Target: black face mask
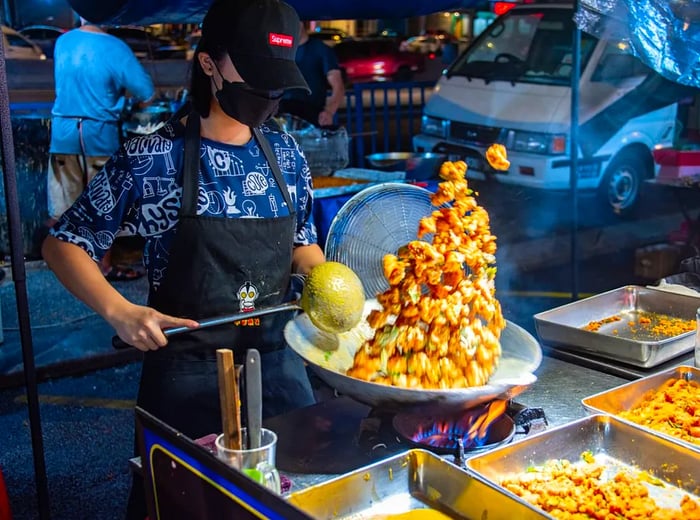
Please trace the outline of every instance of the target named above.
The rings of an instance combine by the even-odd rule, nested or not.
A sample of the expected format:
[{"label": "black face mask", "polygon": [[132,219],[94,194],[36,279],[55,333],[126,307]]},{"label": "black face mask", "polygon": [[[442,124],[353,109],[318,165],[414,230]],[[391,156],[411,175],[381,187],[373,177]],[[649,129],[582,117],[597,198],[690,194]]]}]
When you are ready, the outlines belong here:
[{"label": "black face mask", "polygon": [[223,86],[214,93],[224,113],[230,117],[250,127],[258,127],[277,112],[283,91],[264,91],[253,88],[242,82],[231,82],[223,78],[219,72]]}]

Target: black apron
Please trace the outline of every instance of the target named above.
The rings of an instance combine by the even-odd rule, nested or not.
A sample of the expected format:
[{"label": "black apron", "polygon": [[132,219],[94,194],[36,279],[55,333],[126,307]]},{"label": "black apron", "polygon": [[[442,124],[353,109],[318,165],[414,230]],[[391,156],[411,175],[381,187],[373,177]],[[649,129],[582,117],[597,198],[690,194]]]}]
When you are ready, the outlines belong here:
[{"label": "black apron", "polygon": [[[282,303],[289,285],[296,221],[295,208],[273,151],[259,129],[254,129],[254,135],[270,166],[290,212],[289,216],[259,219],[196,216],[199,191],[200,137],[200,116],[193,111],[187,120],[183,164],[183,194],[178,226],[170,253],[166,276],[159,288],[149,293],[149,305],[169,315],[200,319],[234,313],[245,308],[258,308]],[[243,363],[247,348],[257,348],[261,353],[263,388],[263,415],[268,417],[315,403],[303,360],[286,346],[283,336],[283,326],[293,315],[287,311],[171,337],[166,347],[145,353],[137,404],[177,430],[193,439],[222,431],[215,350],[219,348],[231,348],[236,364]],[[144,508],[135,513],[136,503],[144,501],[133,495],[144,493],[138,478],[132,487],[128,518],[143,518]]]}]

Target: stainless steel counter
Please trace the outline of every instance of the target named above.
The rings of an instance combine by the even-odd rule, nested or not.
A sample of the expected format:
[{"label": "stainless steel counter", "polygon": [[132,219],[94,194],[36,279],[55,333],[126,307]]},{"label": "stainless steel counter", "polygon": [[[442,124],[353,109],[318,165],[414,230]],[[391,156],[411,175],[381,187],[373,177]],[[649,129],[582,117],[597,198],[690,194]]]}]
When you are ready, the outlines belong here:
[{"label": "stainless steel counter", "polygon": [[628,380],[618,376],[587,368],[544,355],[542,363],[536,373],[538,379],[532,387],[516,398],[518,402],[530,407],[540,407],[544,409],[550,427],[561,425],[588,415],[581,402],[583,398],[628,382]]},{"label": "stainless steel counter", "polygon": [[[301,490],[412,448],[406,441],[382,444],[381,440],[361,443],[358,439],[366,433],[365,428],[379,417],[373,416],[371,408],[346,397],[328,398],[315,405],[266,420],[264,425],[278,433],[277,465],[281,474],[291,480],[291,492]],[[581,402],[584,398],[621,385],[640,376],[603,364],[597,364],[592,368],[546,355],[536,373],[538,380],[533,386],[515,399],[518,404],[531,408],[540,408],[544,411],[549,428],[560,426],[586,416],[587,412]],[[693,354],[673,360],[674,366],[693,365]],[[131,462],[135,471],[141,471],[140,458],[134,458]],[[650,375],[670,368],[667,364],[645,374]],[[394,430],[389,427],[395,440],[399,440]]]},{"label": "stainless steel counter", "polygon": [[[516,398],[517,402],[528,407],[542,408],[545,412],[549,428],[565,424],[580,418],[585,417],[587,413],[581,402],[583,398],[628,382],[633,377],[625,372],[620,375],[616,375],[548,356],[544,356],[542,363],[536,372],[538,380],[531,388]],[[281,472],[292,480],[292,492],[323,482],[345,472],[332,473],[300,472],[285,471],[282,467]],[[316,445],[318,439],[312,431],[315,426],[313,422],[307,423],[307,431],[299,431],[295,443],[299,445],[303,444]],[[693,364],[692,355],[674,360],[675,366]],[[342,446],[336,454],[336,458],[348,457]],[[330,427],[327,417],[316,421]],[[356,467],[364,466],[368,462],[358,459]],[[358,411],[352,410],[358,415],[362,413],[362,407]],[[278,462],[285,454],[278,453]],[[397,446],[391,449],[398,450]]]}]

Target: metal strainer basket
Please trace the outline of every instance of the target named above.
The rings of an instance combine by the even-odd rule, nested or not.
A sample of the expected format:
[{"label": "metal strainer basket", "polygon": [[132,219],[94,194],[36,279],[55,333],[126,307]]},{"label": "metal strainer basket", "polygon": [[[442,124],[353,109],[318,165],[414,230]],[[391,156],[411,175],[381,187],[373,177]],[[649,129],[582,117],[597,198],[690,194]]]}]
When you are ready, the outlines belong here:
[{"label": "metal strainer basket", "polygon": [[[382,260],[386,253],[396,254],[400,247],[417,238],[417,232],[420,219],[431,214],[434,209],[430,200],[431,192],[418,186],[398,183],[383,183],[365,189],[355,195],[344,204],[331,222],[325,247],[326,259],[340,262],[353,269],[362,281],[367,298],[374,298],[389,287],[383,273]],[[423,236],[424,240],[432,240],[431,236]]]}]

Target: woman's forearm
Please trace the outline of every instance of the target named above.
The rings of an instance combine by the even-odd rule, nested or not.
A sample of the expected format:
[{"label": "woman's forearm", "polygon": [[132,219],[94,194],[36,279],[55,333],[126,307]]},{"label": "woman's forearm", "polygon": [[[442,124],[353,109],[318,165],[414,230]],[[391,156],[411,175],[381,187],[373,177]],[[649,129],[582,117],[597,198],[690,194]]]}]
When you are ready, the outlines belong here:
[{"label": "woman's forearm", "polygon": [[292,268],[293,272],[306,275],[313,267],[324,262],[325,262],[325,256],[321,248],[316,244],[305,246],[299,246],[294,249],[293,254],[293,263]]}]

